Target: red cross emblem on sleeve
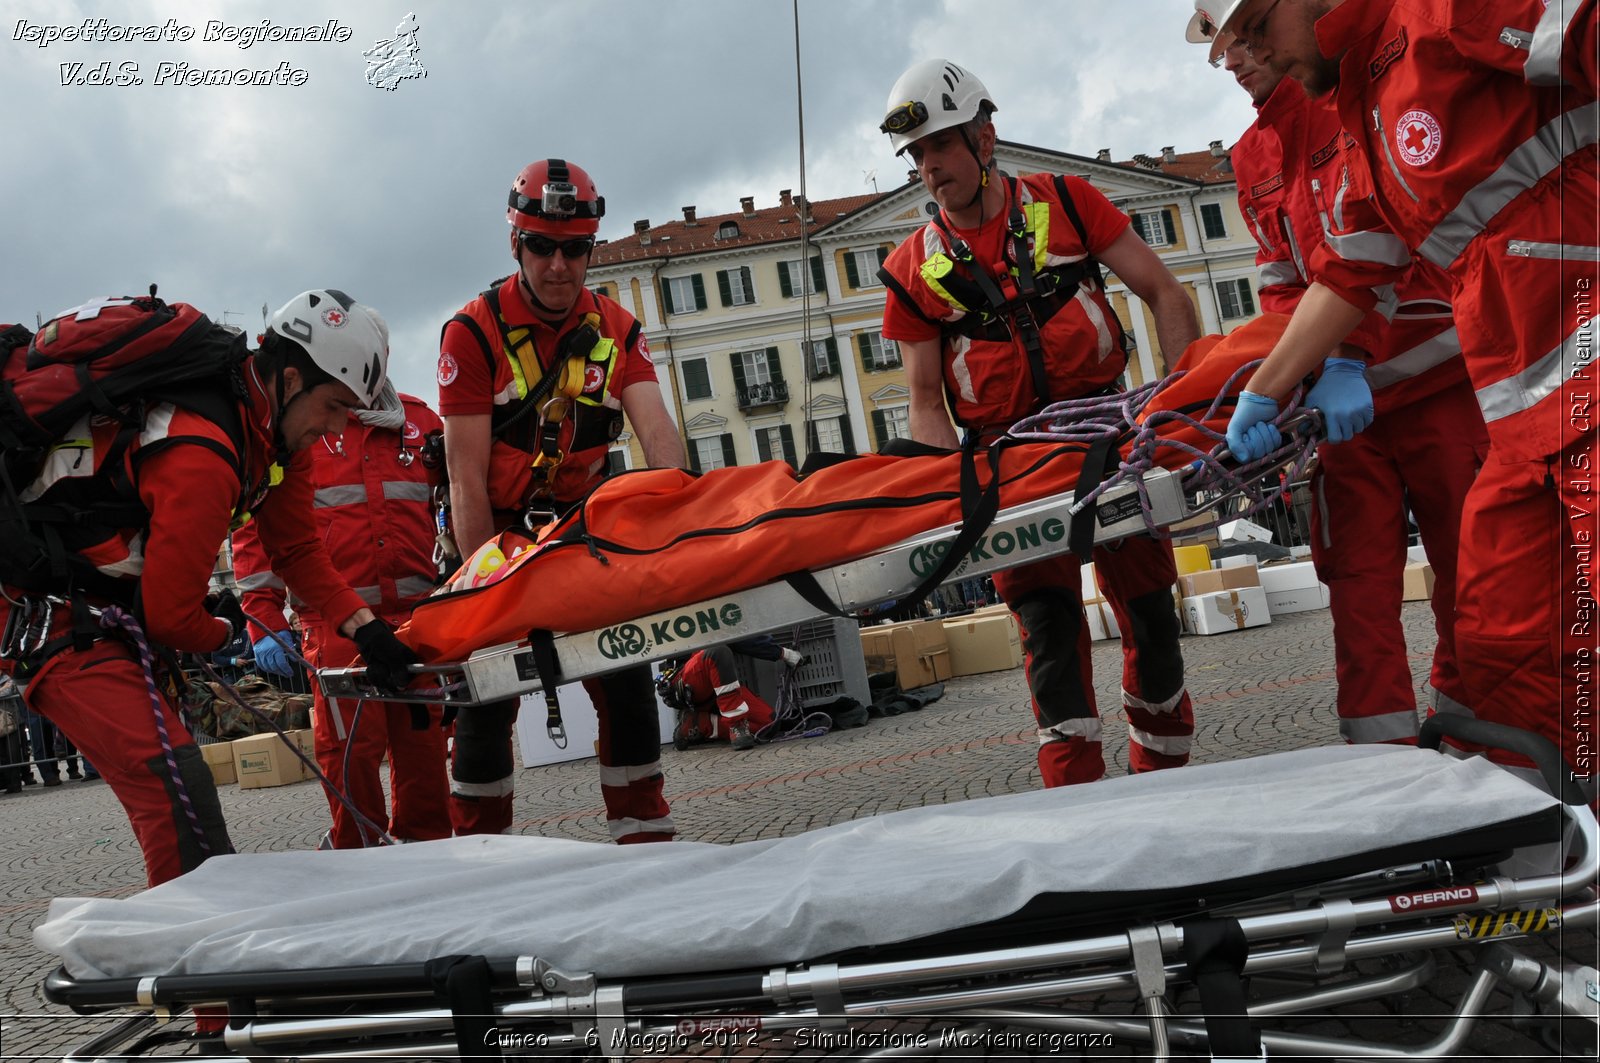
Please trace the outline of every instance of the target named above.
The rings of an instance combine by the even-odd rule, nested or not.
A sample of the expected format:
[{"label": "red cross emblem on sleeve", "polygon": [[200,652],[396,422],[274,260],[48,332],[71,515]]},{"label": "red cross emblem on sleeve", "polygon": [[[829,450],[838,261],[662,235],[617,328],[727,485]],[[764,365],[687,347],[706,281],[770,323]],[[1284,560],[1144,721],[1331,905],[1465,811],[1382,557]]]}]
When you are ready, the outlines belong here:
[{"label": "red cross emblem on sleeve", "polygon": [[1432,161],[1439,153],[1442,138],[1440,125],[1435,116],[1425,110],[1413,109],[1402,115],[1395,127],[1395,141],[1398,154],[1401,160],[1413,167],[1423,166]]}]

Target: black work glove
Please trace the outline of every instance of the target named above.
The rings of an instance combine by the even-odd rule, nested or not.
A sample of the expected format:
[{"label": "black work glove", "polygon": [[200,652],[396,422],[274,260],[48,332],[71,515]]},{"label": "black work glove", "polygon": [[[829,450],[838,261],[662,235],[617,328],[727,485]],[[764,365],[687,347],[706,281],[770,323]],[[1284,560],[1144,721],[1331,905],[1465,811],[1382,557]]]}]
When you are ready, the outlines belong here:
[{"label": "black work glove", "polygon": [[389,693],[397,693],[405,689],[411,681],[409,666],[420,663],[421,659],[408,647],[396,637],[391,628],[380,619],[374,619],[356,629],[352,636],[366,664],[367,676],[379,690]]},{"label": "black work glove", "polygon": [[[246,636],[246,619],[239,599],[232,592],[224,591],[206,598],[205,607],[210,614],[229,623],[231,631],[228,641],[215,652],[222,652],[224,648],[241,642]],[[241,649],[237,655],[243,655]]]}]

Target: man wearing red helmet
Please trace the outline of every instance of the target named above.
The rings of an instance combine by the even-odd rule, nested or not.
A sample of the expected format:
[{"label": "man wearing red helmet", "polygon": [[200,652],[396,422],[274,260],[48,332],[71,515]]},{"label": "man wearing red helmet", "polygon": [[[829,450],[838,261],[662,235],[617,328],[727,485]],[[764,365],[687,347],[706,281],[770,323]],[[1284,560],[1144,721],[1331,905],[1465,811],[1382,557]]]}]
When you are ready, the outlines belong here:
[{"label": "man wearing red helmet", "polygon": [[[608,449],[628,421],[651,467],[684,467],[681,439],[666,410],[640,323],[613,300],[586,289],[584,279],[605,201],[584,169],[557,158],[531,163],[519,173],[509,195],[510,248],[518,270],[470,302],[444,326],[437,372],[445,436],[454,539],[463,558],[503,529],[538,526],[578,501],[606,475]],[[599,755],[610,835],[619,843],[666,840],[675,834],[663,792],[657,710],[650,670],[639,666],[584,682],[599,716]],[[511,731],[519,702],[514,700],[470,708],[457,719],[453,755],[452,817],[458,833],[498,833],[510,826],[513,794]]]}]

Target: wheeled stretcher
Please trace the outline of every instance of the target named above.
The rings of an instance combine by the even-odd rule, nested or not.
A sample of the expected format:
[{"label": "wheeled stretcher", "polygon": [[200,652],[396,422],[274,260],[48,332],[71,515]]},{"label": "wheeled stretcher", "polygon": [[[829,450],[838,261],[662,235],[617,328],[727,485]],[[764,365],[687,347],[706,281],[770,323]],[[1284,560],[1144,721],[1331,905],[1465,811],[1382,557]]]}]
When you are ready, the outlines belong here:
[{"label": "wheeled stretcher", "polygon": [[[1569,1015],[1595,1020],[1596,971],[1541,963],[1517,947],[1528,937],[1596,925],[1600,835],[1593,815],[1485,762],[1415,748],[1338,746],[888,814],[790,837],[721,846],[692,843],[631,847],[528,837],[472,837],[370,850],[229,855],[130,899],[56,899],[34,940],[63,960],[45,995],[83,1011],[131,1011],[71,1058],[137,1055],[185,1038],[204,1056],[285,1059],[482,1056],[627,1058],[733,1047],[838,1049],[848,1059],[1031,1048],[1036,1055],[1125,1041],[1147,1042],[1158,1059],[1174,1045],[1207,1045],[1217,1059],[1289,1054],[1438,1057],[1458,1051],[1500,985]],[[1472,948],[1477,964],[1452,1017],[1440,1017],[1429,1044],[1406,1046],[1298,1034],[1293,1017],[1420,986],[1434,975],[1436,949]],[[229,1010],[227,1030],[203,1039],[160,1023],[183,1008],[209,1004]],[[735,907],[705,901],[734,894],[752,901]]]}]

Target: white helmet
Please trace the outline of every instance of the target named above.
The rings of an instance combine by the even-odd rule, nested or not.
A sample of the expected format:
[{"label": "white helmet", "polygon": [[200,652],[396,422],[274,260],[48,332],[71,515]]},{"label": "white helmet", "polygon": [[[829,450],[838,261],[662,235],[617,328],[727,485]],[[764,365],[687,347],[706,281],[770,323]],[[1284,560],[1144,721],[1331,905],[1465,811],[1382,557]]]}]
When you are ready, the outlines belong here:
[{"label": "white helmet", "polygon": [[998,110],[982,81],[968,71],[944,59],[929,59],[914,65],[901,75],[890,92],[880,130],[890,135],[892,145],[897,156],[917,140],[936,132],[956,127],[978,116],[982,105],[987,105],[989,111]]},{"label": "white helmet", "polygon": [[1223,29],[1248,0],[1194,0],[1194,12],[1186,28],[1186,40],[1191,43],[1207,43],[1211,45],[1209,59],[1214,65],[1233,33]]},{"label": "white helmet", "polygon": [[388,353],[388,331],[385,321],[376,310],[356,302],[342,291],[331,289],[315,289],[297,295],[275,313],[268,324],[269,330],[302,346],[315,364],[335,380],[348,386],[366,406],[371,407],[384,386]]}]

